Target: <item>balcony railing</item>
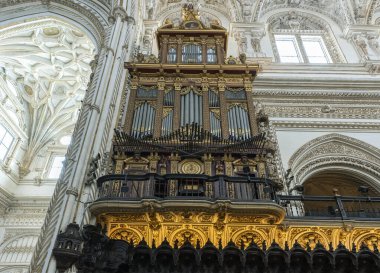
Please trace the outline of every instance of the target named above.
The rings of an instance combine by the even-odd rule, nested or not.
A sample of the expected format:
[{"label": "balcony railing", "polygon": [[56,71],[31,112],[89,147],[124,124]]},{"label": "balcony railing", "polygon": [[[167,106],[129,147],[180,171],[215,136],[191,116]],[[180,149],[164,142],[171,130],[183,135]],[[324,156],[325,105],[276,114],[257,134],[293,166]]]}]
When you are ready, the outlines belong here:
[{"label": "balcony railing", "polygon": [[380,221],[380,197],[358,196],[342,196],[338,195],[334,196],[293,196],[277,195],[278,202],[286,209],[286,217],[291,218],[314,218],[318,219],[329,218],[327,219],[335,218],[344,220],[349,219],[357,219],[355,218],[370,220],[368,219]]},{"label": "balcony railing", "polygon": [[277,203],[285,209],[287,218],[298,219],[335,219],[343,220],[350,219],[371,220],[380,221],[380,197],[358,196],[315,196],[293,195],[276,195],[275,190],[270,180],[258,178],[251,175],[237,177],[197,175],[181,174],[175,174],[159,175],[151,173],[143,175],[134,175],[118,174],[103,176],[98,179],[98,185],[99,193],[98,200],[127,200],[156,199],[161,200],[165,199],[196,200],[230,200],[236,202],[266,202]]},{"label": "balcony railing", "polygon": [[238,201],[245,201],[264,200],[274,202],[276,199],[275,193],[270,180],[266,179],[257,178],[252,175],[238,177],[216,176],[178,174],[156,175],[158,174],[135,175],[127,175],[122,174],[118,175],[109,175],[98,178],[99,200],[105,199],[136,200],[147,198],[170,199],[209,199],[213,200],[220,199],[228,199]]}]

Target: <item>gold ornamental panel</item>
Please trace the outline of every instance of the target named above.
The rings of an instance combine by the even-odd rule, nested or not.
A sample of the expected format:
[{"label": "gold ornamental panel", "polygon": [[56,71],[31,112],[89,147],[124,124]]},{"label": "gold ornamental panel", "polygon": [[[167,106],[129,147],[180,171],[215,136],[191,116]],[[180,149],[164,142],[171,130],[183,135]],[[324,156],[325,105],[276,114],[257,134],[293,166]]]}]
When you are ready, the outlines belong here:
[{"label": "gold ornamental panel", "polygon": [[163,208],[159,210],[151,206],[146,207],[154,210],[149,212],[131,213],[122,212],[99,215],[98,222],[108,228],[108,234],[110,238],[128,241],[133,241],[136,245],[143,237],[151,246],[153,238],[158,246],[166,237],[173,247],[177,239],[179,248],[185,241],[189,241],[195,246],[198,239],[201,247],[210,239],[216,247],[221,239],[224,246],[231,240],[240,246],[242,242],[245,248],[253,241],[261,247],[265,239],[268,246],[274,239],[284,249],[286,242],[291,248],[296,241],[303,247],[309,246],[313,250],[318,242],[328,249],[331,242],[334,249],[341,242],[350,250],[354,243],[359,250],[362,243],[373,249],[375,244],[380,249],[380,230],[377,223],[354,223],[349,226],[341,222],[319,221],[304,222],[300,224],[288,218],[284,223],[266,220],[272,217],[251,209],[243,211],[230,211],[227,207],[215,206],[215,210],[211,209],[203,210],[199,207],[194,210],[194,203],[187,210],[182,204],[176,203],[176,208]]},{"label": "gold ornamental panel", "polygon": [[185,160],[179,163],[179,172],[185,174],[200,174],[204,173],[204,168],[203,163],[197,160]]}]

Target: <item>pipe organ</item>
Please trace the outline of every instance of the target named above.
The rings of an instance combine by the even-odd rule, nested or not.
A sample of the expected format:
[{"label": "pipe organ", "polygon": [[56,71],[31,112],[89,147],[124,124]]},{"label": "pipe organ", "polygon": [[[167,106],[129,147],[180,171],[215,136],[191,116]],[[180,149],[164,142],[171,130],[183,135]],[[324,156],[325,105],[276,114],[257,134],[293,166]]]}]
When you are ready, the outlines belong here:
[{"label": "pipe organ", "polygon": [[[149,213],[145,223],[139,225],[139,229],[148,241],[160,241],[167,237],[172,245],[177,239],[181,245],[187,240],[200,240],[200,244],[205,244],[208,238],[216,244],[220,241],[227,243],[231,238],[225,217],[234,217],[239,214],[259,218],[262,223],[278,223],[284,216],[284,210],[272,201],[278,184],[271,160],[273,151],[264,134],[258,131],[258,122],[252,100],[252,86],[259,65],[245,63],[244,55],[237,58],[225,55],[228,35],[226,30],[215,22],[211,22],[209,27],[204,26],[190,4],[184,10],[183,22],[178,26],[167,20],[156,34],[160,57],[137,54],[133,61],[125,64],[130,76],[130,92],[128,104],[122,116],[123,130],[115,130],[111,180],[98,180],[99,194],[105,198],[116,198],[114,202],[107,200],[107,206],[98,210],[93,205],[92,212],[98,216],[98,221],[107,228],[107,234],[112,238],[133,239],[136,233],[135,224],[123,217],[131,212]],[[228,208],[225,202],[234,202],[233,208]],[[197,212],[189,213],[197,202]],[[261,119],[260,124],[267,123]]]}]

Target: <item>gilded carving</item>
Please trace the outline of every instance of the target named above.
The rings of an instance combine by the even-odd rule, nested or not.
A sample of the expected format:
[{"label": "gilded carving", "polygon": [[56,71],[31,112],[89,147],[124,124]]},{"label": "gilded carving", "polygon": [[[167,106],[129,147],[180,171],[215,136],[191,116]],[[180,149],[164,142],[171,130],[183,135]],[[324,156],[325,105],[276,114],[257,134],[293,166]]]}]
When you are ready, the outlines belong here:
[{"label": "gilded carving", "polygon": [[142,236],[135,231],[127,228],[121,228],[112,232],[109,236],[112,239],[122,240],[129,241],[127,242],[133,241],[134,245],[138,244],[141,241],[143,236]]},{"label": "gilded carving", "polygon": [[181,228],[181,225],[170,225],[166,226],[166,232],[165,236],[166,235],[165,237],[170,237],[173,232]]},{"label": "gilded carving", "polygon": [[199,217],[200,218],[200,222],[207,222],[211,223],[213,219],[213,215],[211,214],[204,214]]},{"label": "gilded carving", "polygon": [[247,215],[238,215],[236,216],[231,216],[228,218],[228,222],[233,223],[241,223],[245,222],[250,223],[261,223],[264,218],[263,216],[259,216],[257,215],[253,216]]},{"label": "gilded carving", "polygon": [[364,244],[370,248],[370,249],[374,250],[375,246],[378,248],[380,247],[380,235],[372,233],[373,234],[369,234],[363,237],[359,240],[358,240],[356,244],[359,246],[362,244]]},{"label": "gilded carving", "polygon": [[112,222],[145,222],[146,220],[146,218],[144,214],[125,214],[123,215],[116,215],[113,217],[111,219]]},{"label": "gilded carving", "polygon": [[252,231],[245,231],[236,236],[235,240],[235,244],[240,245],[241,245],[242,242],[245,245],[243,246],[248,246],[251,242],[255,242],[257,244],[261,246],[264,240],[268,240],[267,239],[262,237],[259,233]]},{"label": "gilded carving", "polygon": [[308,244],[312,250],[313,250],[318,242],[325,246],[326,248],[328,245],[328,243],[324,237],[320,233],[316,232],[307,232],[305,233],[301,233],[294,237],[294,241],[292,242],[293,244],[296,240],[302,247],[306,248]]},{"label": "gilded carving", "polygon": [[200,162],[196,160],[185,160],[179,163],[180,172],[186,174],[200,174],[204,172],[203,170],[204,168],[202,162]]},{"label": "gilded carving", "polygon": [[161,216],[162,217],[162,221],[169,222],[174,222],[175,220],[175,215],[174,215],[170,212],[164,212],[166,213],[162,213]]},{"label": "gilded carving", "polygon": [[193,245],[195,246],[199,240],[201,246],[203,246],[205,244],[206,240],[205,238],[207,238],[206,234],[201,234],[201,232],[199,231],[194,230],[190,229],[183,229],[185,230],[181,230],[173,234],[171,241],[173,245],[177,240],[179,246],[183,245],[186,241],[188,241]]}]

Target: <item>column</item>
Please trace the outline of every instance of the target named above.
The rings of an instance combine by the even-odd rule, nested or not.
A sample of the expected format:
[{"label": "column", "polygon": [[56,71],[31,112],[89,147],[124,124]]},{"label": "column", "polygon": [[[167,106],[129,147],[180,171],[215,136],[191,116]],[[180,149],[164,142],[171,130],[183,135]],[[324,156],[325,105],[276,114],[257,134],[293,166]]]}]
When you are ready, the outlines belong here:
[{"label": "column", "polygon": [[154,132],[153,137],[156,138],[160,136],[161,134],[162,123],[163,111],[163,102],[165,91],[165,80],[164,78],[160,78],[158,81],[158,94],[156,104],[156,112],[154,124]]},{"label": "column", "polygon": [[208,79],[207,77],[203,77],[202,80],[202,86],[203,104],[203,128],[208,131],[211,131],[210,124],[210,118],[209,99],[209,91],[208,93],[209,88]]},{"label": "column", "polygon": [[224,139],[228,139],[229,137],[229,130],[228,125],[227,114],[228,108],[227,110],[227,105],[225,97],[225,82],[224,78],[219,78],[218,87],[220,103],[221,122],[222,138]]},{"label": "column", "polygon": [[173,127],[173,131],[175,131],[179,129],[180,125],[180,109],[181,89],[182,87],[181,78],[176,78],[174,85],[175,93],[174,104]]},{"label": "column", "polygon": [[245,77],[244,80],[244,86],[246,94],[247,102],[247,107],[249,116],[249,120],[251,129],[251,136],[257,135],[259,133],[257,123],[256,116],[253,104],[252,91],[253,93],[252,82],[253,81],[251,77]]},{"label": "column", "polygon": [[201,39],[202,49],[202,63],[207,63],[207,49],[206,38],[208,37],[205,37],[201,36],[202,40]]},{"label": "column", "polygon": [[168,37],[164,36],[162,38],[160,53],[159,53],[160,55],[161,63],[167,63],[168,47]]},{"label": "column", "polygon": [[97,189],[95,184],[85,185],[84,183],[89,164],[98,154],[102,155],[112,145],[112,132],[117,120],[117,112],[123,92],[123,86],[127,73],[124,68],[124,62],[130,53],[125,45],[134,39],[133,24],[129,22],[128,17],[118,13],[112,25],[106,29],[106,39],[103,45],[99,50],[99,57],[97,65],[85,96],[78,120],[74,130],[72,142],[68,150],[64,172],[57,184],[32,260],[30,272],[56,272],[56,263],[52,253],[56,238],[60,230],[64,231],[69,223],[74,221],[81,225],[94,222],[84,204],[95,199]]},{"label": "column", "polygon": [[217,59],[217,63],[219,64],[223,64],[224,62],[225,57],[223,46],[223,40],[222,38],[218,38],[217,40],[216,38],[216,45]]},{"label": "column", "polygon": [[[124,123],[124,130],[127,134],[131,134],[132,125],[133,121],[134,113],[134,104],[128,104],[127,106],[127,110]],[[135,101],[136,99],[138,84],[138,79],[137,77],[133,79],[132,79],[131,83],[129,100],[131,101]]]},{"label": "column", "polygon": [[182,36],[177,36],[177,64],[183,63],[182,62]]}]

